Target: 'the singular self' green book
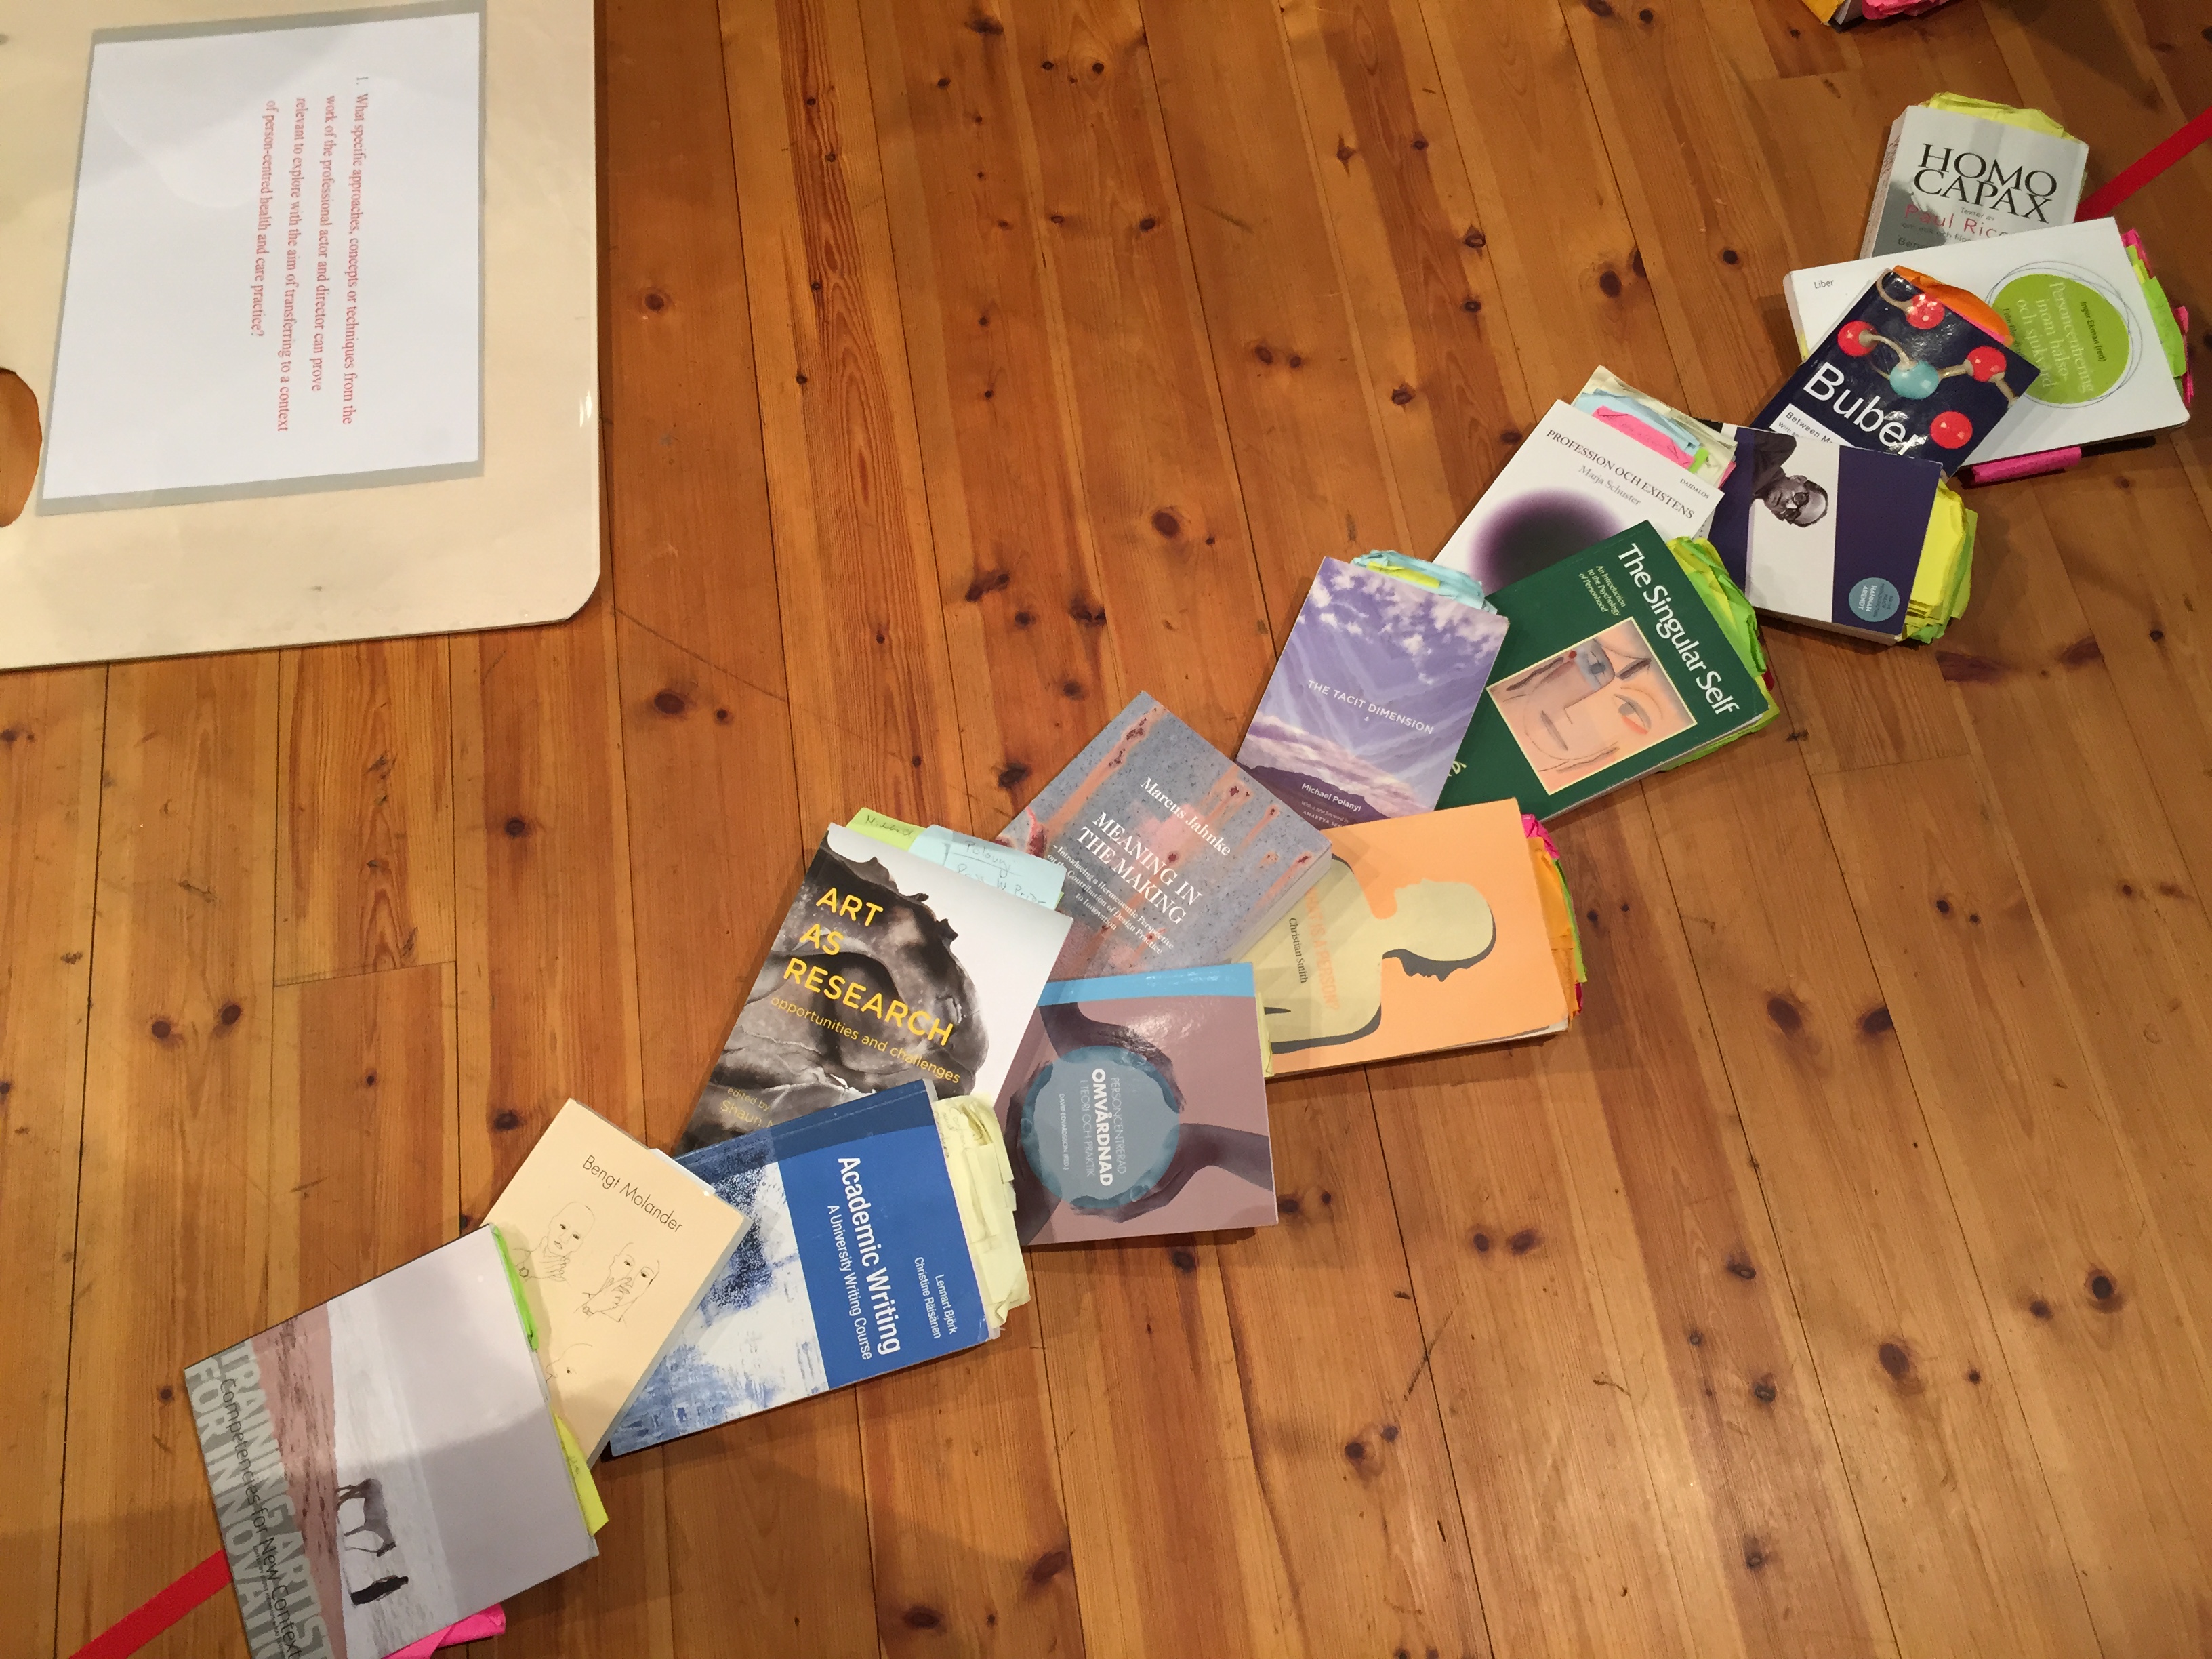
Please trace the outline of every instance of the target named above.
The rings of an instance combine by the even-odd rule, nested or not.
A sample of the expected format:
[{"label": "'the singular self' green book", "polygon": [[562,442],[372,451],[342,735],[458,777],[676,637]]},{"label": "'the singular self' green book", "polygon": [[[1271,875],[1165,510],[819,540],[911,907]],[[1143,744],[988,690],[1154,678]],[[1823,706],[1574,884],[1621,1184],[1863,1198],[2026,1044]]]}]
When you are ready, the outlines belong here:
[{"label": "'the singular self' green book", "polygon": [[1546,819],[1759,720],[1768,708],[1759,685],[1654,527],[1645,522],[1502,588],[1491,600],[1511,624],[1440,802],[1443,808],[1512,795],[1527,812]]}]

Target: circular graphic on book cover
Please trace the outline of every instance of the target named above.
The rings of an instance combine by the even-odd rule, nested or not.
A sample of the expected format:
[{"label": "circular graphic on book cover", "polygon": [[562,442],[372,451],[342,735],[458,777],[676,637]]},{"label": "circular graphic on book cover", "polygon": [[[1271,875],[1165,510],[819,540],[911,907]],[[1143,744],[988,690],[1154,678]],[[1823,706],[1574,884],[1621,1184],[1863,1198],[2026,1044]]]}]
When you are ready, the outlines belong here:
[{"label": "circular graphic on book cover", "polygon": [[2017,271],[1997,285],[1992,303],[2014,332],[2014,348],[2038,366],[2040,374],[2024,394],[2028,399],[2063,406],[2077,406],[2096,401],[2117,389],[2127,378],[2136,355],[2125,307],[2106,285],[2076,269],[2045,267]]},{"label": "circular graphic on book cover", "polygon": [[1853,585],[1847,594],[1847,603],[1853,614],[1869,623],[1883,623],[1896,614],[1901,602],[1899,588],[1887,579],[1869,576]]},{"label": "circular graphic on book cover", "polygon": [[1162,1074],[1138,1054],[1121,1048],[1091,1046],[1054,1058],[1040,1069],[1024,1091],[1020,1143],[1031,1169],[1052,1194],[1079,1209],[1109,1210],[1142,1196],[1160,1182],[1173,1159],[1181,1128],[1181,1103]]}]

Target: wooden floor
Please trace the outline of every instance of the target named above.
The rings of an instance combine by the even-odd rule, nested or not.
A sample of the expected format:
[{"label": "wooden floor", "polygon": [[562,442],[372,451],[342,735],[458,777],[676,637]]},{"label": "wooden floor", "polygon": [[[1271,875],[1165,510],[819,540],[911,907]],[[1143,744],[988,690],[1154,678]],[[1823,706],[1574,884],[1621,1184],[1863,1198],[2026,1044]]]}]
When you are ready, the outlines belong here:
[{"label": "wooden floor", "polygon": [[[1887,123],[1938,89],[2041,105],[2089,140],[2098,180],[2212,100],[2212,9],[2203,0],[1966,0],[1926,21],[1834,36],[1782,0],[603,0],[606,578],[578,618],[550,629],[0,678],[0,1653],[64,1654],[216,1547],[179,1367],[470,1226],[568,1093],[668,1144],[821,827],[864,805],[989,833],[1140,687],[1232,747],[1318,559],[1383,545],[1431,552],[1542,409],[1599,363],[1700,412],[1747,416],[1788,361],[1782,274],[1854,252]],[[1787,716],[1762,736],[1560,823],[1593,978],[1579,1025],[1548,1043],[1277,1085],[1279,1228],[1033,1257],[1036,1302],[989,1350],[609,1464],[599,1560],[513,1603],[503,1655],[1400,1656],[2203,1656],[2212,1632],[2212,447],[2200,437],[1984,493],[1972,610],[1938,648],[1881,652],[1789,632],[1771,638]],[[2130,205],[2177,296],[2212,314],[2212,151]],[[240,1653],[236,1614],[218,1600],[149,1651]]]}]

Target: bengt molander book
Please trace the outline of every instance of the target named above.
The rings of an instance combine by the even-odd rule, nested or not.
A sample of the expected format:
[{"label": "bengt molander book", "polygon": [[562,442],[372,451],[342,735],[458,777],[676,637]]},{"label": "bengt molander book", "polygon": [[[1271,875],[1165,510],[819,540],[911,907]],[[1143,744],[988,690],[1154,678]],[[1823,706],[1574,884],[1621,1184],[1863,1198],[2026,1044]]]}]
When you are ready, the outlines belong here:
[{"label": "bengt molander book", "polygon": [[696,1101],[678,1153],[926,1076],[942,1097],[995,1093],[1041,989],[1072,927],[1068,916],[844,826],[826,831],[725,1046]]},{"label": "bengt molander book", "polygon": [[1491,594],[1554,562],[1640,522],[1650,521],[1668,538],[1703,535],[1721,498],[1718,489],[1631,435],[1565,402],[1555,402],[1437,555],[1437,563],[1469,574]]},{"label": "bengt molander book", "polygon": [[694,1296],[725,1256],[746,1221],[696,1179],[574,1099],[565,1104],[488,1212],[515,1266],[538,1333],[538,1347],[556,1404],[587,1457],[597,1455],[613,1421],[656,1361]]},{"label": "bengt molander book", "polygon": [[1933,462],[1752,428],[1731,428],[1739,454],[1710,537],[1738,588],[1762,612],[1891,642],[1903,637],[1942,472]]},{"label": "bengt molander book", "polygon": [[1764,718],[1768,704],[1757,682],[1652,526],[1643,523],[1518,582],[1492,597],[1512,625],[1441,801],[1447,807],[1512,797],[1528,811],[1546,819]]},{"label": "bengt molander book", "polygon": [[1236,758],[1287,805],[1318,829],[1427,811],[1433,808],[1508,625],[1495,613],[1378,571],[1324,559]]},{"label": "bengt molander book", "polygon": [[1251,957],[1279,1076],[1537,1035],[1563,1027],[1575,1006],[1571,959],[1561,966],[1519,806],[1510,799],[1331,830],[1331,870],[1262,941]]},{"label": "bengt molander book", "polygon": [[1068,872],[1060,907],[1077,920],[1053,972],[1059,978],[1215,964],[1236,959],[1318,876],[1328,856],[1327,839],[1268,789],[1150,696],[1140,692],[996,837],[1001,844],[1062,864]]},{"label": "bengt molander book", "polygon": [[613,1429],[611,1449],[620,1455],[974,1346],[996,1334],[1010,1308],[1027,1299],[1027,1282],[1013,1235],[1005,1157],[986,1101],[972,1097],[933,1103],[927,1085],[916,1080],[685,1154],[682,1163],[752,1223],[689,1311],[668,1352]]},{"label": "bengt molander book", "polygon": [[1013,1169],[1017,1229],[1022,1245],[1250,1227],[1278,1220],[1252,967],[1237,964],[1056,981],[1047,987],[997,1105]]},{"label": "bengt molander book", "polygon": [[498,1242],[481,1229],[186,1369],[184,1377],[252,1659],[378,1659],[585,1560],[596,1553]]}]

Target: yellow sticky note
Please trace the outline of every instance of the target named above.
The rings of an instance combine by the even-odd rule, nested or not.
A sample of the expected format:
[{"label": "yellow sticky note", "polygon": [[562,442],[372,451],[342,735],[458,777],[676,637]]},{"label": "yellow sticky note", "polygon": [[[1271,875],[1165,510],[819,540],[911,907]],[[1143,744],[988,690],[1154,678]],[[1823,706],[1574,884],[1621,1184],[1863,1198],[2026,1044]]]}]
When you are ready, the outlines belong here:
[{"label": "yellow sticky note", "polygon": [[554,1419],[571,1477],[589,1531],[594,1534],[606,1525],[609,1518],[596,1489],[596,1486],[577,1442],[565,1422],[556,1411]]}]

